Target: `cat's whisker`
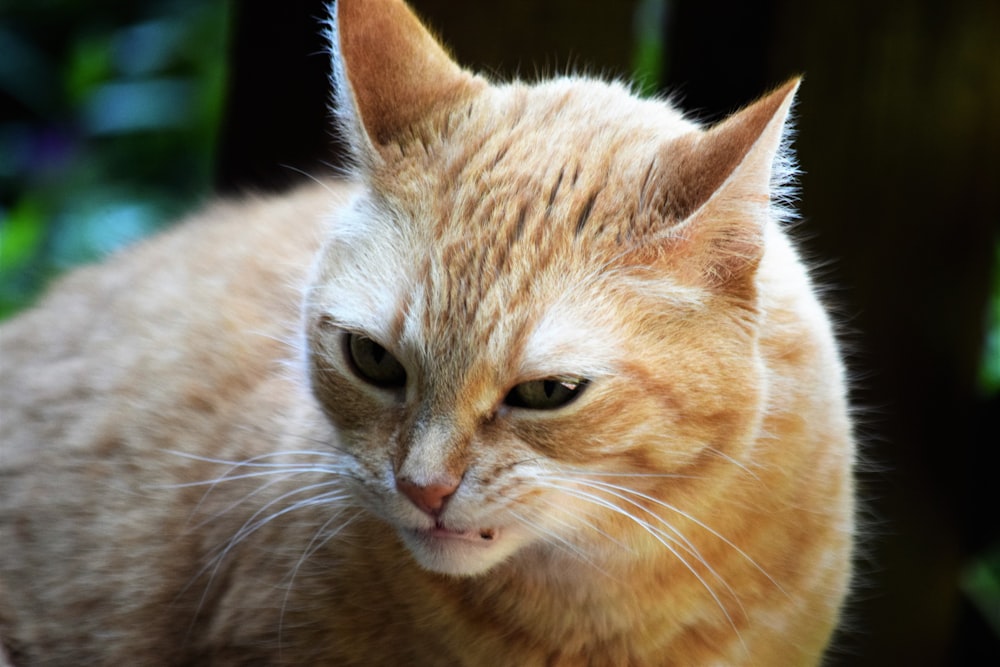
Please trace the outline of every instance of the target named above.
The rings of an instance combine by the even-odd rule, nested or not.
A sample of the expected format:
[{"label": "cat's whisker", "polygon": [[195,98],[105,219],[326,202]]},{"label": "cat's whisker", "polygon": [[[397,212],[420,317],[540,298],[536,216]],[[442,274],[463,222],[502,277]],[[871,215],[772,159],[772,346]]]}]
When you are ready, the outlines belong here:
[{"label": "cat's whisker", "polygon": [[[294,450],[286,452],[273,452],[262,454],[240,461],[227,460],[208,457],[171,450],[171,454],[204,462],[230,466],[223,474],[215,478],[193,482],[163,485],[166,488],[181,488],[199,486],[209,486],[190,514],[191,518],[196,516],[208,498],[220,483],[258,477],[281,476],[258,487],[211,517],[196,525],[195,528],[202,527],[214,518],[228,513],[254,496],[279,483],[297,474],[339,474],[338,468],[322,465],[307,465],[296,462],[280,461],[275,463],[263,462],[276,457],[299,456],[313,456],[329,458],[339,461],[337,456],[329,452],[314,450]],[[245,467],[266,469],[248,473],[236,474],[231,473]]]},{"label": "cat's whisker", "polygon": [[316,467],[293,467],[289,468],[277,468],[270,470],[245,473],[234,475],[228,473],[218,477],[203,480],[170,484],[154,485],[148,488],[176,489],[206,486],[214,487],[222,483],[247,479],[284,475],[289,476],[297,474],[316,473],[327,473],[336,472],[328,468]]},{"label": "cat's whisker", "polygon": [[[210,516],[194,526],[195,529],[200,528],[208,524],[218,518],[225,515],[244,504],[255,496],[265,492],[274,486],[283,483],[297,473],[287,473],[284,471],[274,471],[266,474],[271,475],[281,475],[275,478],[270,479],[264,484],[259,485],[250,491],[220,510],[216,511]],[[191,515],[193,517],[197,515],[215,487],[214,484],[202,497],[192,510]]]},{"label": "cat's whisker", "polygon": [[357,519],[360,513],[356,511],[333,530],[327,532],[328,528],[346,512],[349,506],[345,505],[338,508],[336,512],[319,527],[314,532],[310,540],[303,549],[302,553],[292,567],[288,577],[288,581],[282,603],[278,621],[278,640],[280,644],[284,628],[284,621],[288,603],[296,578],[302,566],[316,553]]},{"label": "cat's whisker", "polygon": [[[687,551],[723,584],[743,610],[742,605],[730,586],[719,576],[697,552],[690,552],[686,546],[659,528],[610,501],[572,486],[565,486],[558,484],[546,484],[548,487],[589,502],[595,503],[629,519],[642,528],[656,541],[669,551],[697,580],[716,604],[742,644],[743,638],[730,612],[712,586],[678,550],[674,545]],[[575,480],[561,479],[565,482],[574,482]]]},{"label": "cat's whisker", "polygon": [[618,579],[603,568],[581,548],[566,538],[543,529],[526,517],[515,511],[511,511],[510,515],[541,538],[547,544],[567,552],[572,557],[586,563],[602,574],[616,580]]},{"label": "cat's whisker", "polygon": [[[293,349],[295,349],[292,343],[292,338],[287,335],[278,335],[262,329],[252,330],[247,332],[248,334],[279,343],[284,346]],[[284,364],[294,367],[294,363],[289,360]]]},{"label": "cat's whisker", "polygon": [[[336,190],[329,184],[327,180],[321,179],[310,172],[290,164],[282,163],[279,166],[301,175],[325,189],[331,195],[336,194]],[[327,161],[323,161],[320,163],[331,169],[336,171],[339,167]]]},{"label": "cat's whisker", "polygon": [[295,489],[271,500],[251,515],[226,543],[218,548],[216,554],[207,559],[206,564],[191,578],[191,583],[208,573],[208,578],[198,608],[200,610],[211,586],[222,564],[232,551],[237,546],[258,530],[280,517],[297,510],[315,505],[332,504],[338,501],[349,500],[349,496],[339,489],[298,501],[261,519],[259,517],[280,502],[299,493],[336,485],[340,480],[333,480]]},{"label": "cat's whisker", "polygon": [[331,500],[344,500],[350,497],[340,489],[303,500],[298,501],[261,519],[257,519],[271,508],[284,500],[298,494],[340,484],[338,479],[305,486],[283,494],[265,504],[251,515],[236,532],[228,545],[234,546],[240,543],[247,537],[272,521],[290,512],[306,507],[324,503]]},{"label": "cat's whisker", "polygon": [[[324,531],[332,524],[334,519],[338,518],[342,514],[349,508],[357,510],[357,506],[346,504],[339,508],[337,512],[333,517],[318,528],[310,542],[304,549],[303,556],[297,564],[296,569],[304,562],[310,558],[327,543],[350,525],[356,521],[361,514],[361,511],[356,511],[334,530],[324,534]],[[322,536],[322,539],[316,539]]]},{"label": "cat's whisker", "polygon": [[[648,522],[643,526],[681,548],[705,567],[708,572],[725,588],[737,603],[742,611],[745,611],[742,601],[730,585],[715,569],[686,535],[670,522],[647,507],[621,493],[610,490],[605,487],[612,487],[625,490],[625,487],[620,487],[599,483],[590,484],[585,480],[574,480],[570,478],[562,481],[578,483],[598,491],[609,494],[644,512],[661,524],[670,534]],[[623,508],[618,508],[624,512]]]},{"label": "cat's whisker", "polygon": [[560,470],[559,473],[569,475],[585,475],[589,477],[611,477],[644,478],[679,479],[702,479],[702,476],[676,473],[648,473],[626,472],[602,471],[597,471],[573,469],[574,470]]},{"label": "cat's whisker", "polygon": [[[594,495],[574,486],[550,485],[550,488],[554,488],[588,501],[611,510],[628,518],[642,527],[659,540],[665,539],[683,549],[702,564],[717,578],[725,585],[725,583],[721,578],[709,565],[701,554],[683,534],[660,517],[646,508],[635,503],[630,503],[648,514],[668,528],[674,535],[669,534],[648,521],[637,516],[610,500]],[[611,494],[627,502],[627,498]],[[595,489],[602,492],[607,493],[605,489]]]},{"label": "cat's whisker", "polygon": [[[717,531],[688,513],[672,505],[650,495],[625,487],[595,480],[591,484],[600,487],[607,488],[609,492],[616,491],[643,499],[666,509],[686,519],[709,533],[731,548],[764,576],[783,594],[787,596],[787,593],[770,574],[742,549]],[[569,479],[569,481],[582,481]]]},{"label": "cat's whisker", "polygon": [[[631,547],[606,532],[589,520],[581,518],[580,514],[575,514],[574,518],[579,525],[586,526],[612,543],[620,547],[628,552],[634,551]],[[570,530],[575,529],[575,525],[558,518],[558,513],[554,513],[548,516],[550,520],[556,522]],[[565,512],[567,508],[559,506],[550,500],[542,499],[543,503],[560,511]]]},{"label": "cat's whisker", "polygon": [[265,460],[275,458],[286,458],[294,456],[313,456],[332,459],[339,462],[341,457],[333,452],[320,450],[289,450],[272,452],[261,454],[242,460],[224,459],[204,456],[176,450],[167,450],[166,453],[177,456],[196,460],[201,462],[232,466],[233,468],[244,467],[279,467],[288,466],[287,462],[269,463],[261,463]]},{"label": "cat's whisker", "polygon": [[704,451],[708,452],[732,464],[744,472],[755,480],[759,482],[761,481],[758,475],[746,465],[720,450],[714,447],[705,447]]},{"label": "cat's whisker", "polygon": [[648,514],[661,523],[677,537],[671,540],[683,544],[690,554],[704,562],[700,553],[692,543],[677,529],[663,518],[643,505],[624,495],[609,489],[616,489],[623,490],[627,487],[620,487],[616,485],[604,484],[597,482],[590,483],[589,480],[572,477],[563,478],[554,476],[549,478],[573,484],[579,484],[610,495],[624,501],[630,505]]},{"label": "cat's whisker", "polygon": [[179,591],[178,596],[189,590],[192,585],[203,576],[208,576],[204,586],[188,629],[188,634],[194,630],[194,623],[207,601],[208,596],[220,568],[233,549],[255,532],[277,518],[296,510],[314,505],[333,504],[339,501],[350,500],[349,496],[339,489],[298,501],[262,519],[255,519],[279,502],[300,493],[338,484],[340,480],[332,480],[325,482],[297,488],[273,499],[254,512],[225,544],[217,548],[215,554],[209,557],[201,568],[191,576],[187,584]]},{"label": "cat's whisker", "polygon": [[[225,547],[209,563],[217,559],[225,557],[229,550],[248,536],[278,516],[312,503],[316,498],[298,501],[281,511],[262,519],[257,519],[275,505],[298,494],[321,488],[339,485],[342,481],[336,478],[303,487],[298,487],[274,498],[256,510],[243,524],[230,539]],[[299,473],[279,469],[268,472],[281,476],[257,487],[219,512],[205,520],[201,525],[205,525],[212,520],[226,514],[255,496]],[[339,489],[336,494],[332,492],[321,495],[332,500],[338,499],[338,493],[342,497],[347,498]],[[196,507],[195,512],[205,502],[205,498],[212,492],[212,486]],[[270,458],[269,454],[254,458]],[[331,470],[322,470],[319,472],[329,474]],[[204,573],[204,568],[195,577]]]}]

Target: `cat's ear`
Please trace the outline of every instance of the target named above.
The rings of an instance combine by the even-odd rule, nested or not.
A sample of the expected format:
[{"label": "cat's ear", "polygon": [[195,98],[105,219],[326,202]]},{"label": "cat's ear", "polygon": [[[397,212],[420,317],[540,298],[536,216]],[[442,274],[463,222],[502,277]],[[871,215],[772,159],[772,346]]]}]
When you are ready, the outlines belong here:
[{"label": "cat's ear", "polygon": [[379,154],[385,146],[401,141],[402,135],[416,124],[455,106],[486,83],[459,67],[402,0],[337,0],[329,26],[333,57],[334,96],[335,110],[355,157],[365,162]]},{"label": "cat's ear", "polygon": [[665,192],[671,217],[683,221],[668,231],[670,254],[701,283],[737,292],[752,288],[752,279],[762,255],[765,229],[769,219],[775,215],[774,199],[780,195],[779,189],[791,171],[784,144],[789,113],[801,79],[795,78],[705,132],[687,136],[670,145]]}]

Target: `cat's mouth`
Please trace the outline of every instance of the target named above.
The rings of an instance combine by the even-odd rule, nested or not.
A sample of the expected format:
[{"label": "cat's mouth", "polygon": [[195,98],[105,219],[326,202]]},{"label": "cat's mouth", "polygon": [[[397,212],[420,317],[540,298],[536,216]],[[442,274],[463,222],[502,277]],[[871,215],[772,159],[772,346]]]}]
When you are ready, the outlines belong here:
[{"label": "cat's mouth", "polygon": [[486,545],[497,539],[499,532],[496,528],[480,528],[468,530],[459,530],[447,527],[439,521],[431,528],[411,528],[410,531],[418,538],[426,542],[436,542],[441,543],[455,541]]},{"label": "cat's mouth", "polygon": [[460,540],[478,543],[489,543],[496,539],[498,535],[498,531],[493,528],[488,528],[472,530],[456,530],[446,527],[439,522],[433,528],[414,531],[420,536],[436,539],[455,540]]},{"label": "cat's mouth", "polygon": [[401,530],[400,535],[418,563],[428,570],[455,576],[471,576],[483,573],[508,555],[519,544],[515,534],[507,536],[516,539],[501,539],[502,530],[496,527],[482,527],[464,528],[439,521],[428,527],[409,527]]}]

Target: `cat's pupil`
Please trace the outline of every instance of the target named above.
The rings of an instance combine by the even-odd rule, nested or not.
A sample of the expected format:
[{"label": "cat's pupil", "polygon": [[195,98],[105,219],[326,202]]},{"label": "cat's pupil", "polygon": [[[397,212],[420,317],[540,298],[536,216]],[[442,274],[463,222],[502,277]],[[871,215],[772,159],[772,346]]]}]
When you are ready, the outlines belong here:
[{"label": "cat's pupil", "polygon": [[347,335],[346,351],[350,366],[357,376],[374,385],[384,388],[400,388],[406,385],[406,371],[400,362],[381,345],[370,338],[359,334],[352,333]]}]

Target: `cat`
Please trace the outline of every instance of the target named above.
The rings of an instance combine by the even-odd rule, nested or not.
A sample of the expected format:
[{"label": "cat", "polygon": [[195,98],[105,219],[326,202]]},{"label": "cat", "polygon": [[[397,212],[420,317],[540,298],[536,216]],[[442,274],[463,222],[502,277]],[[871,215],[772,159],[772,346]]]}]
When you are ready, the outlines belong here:
[{"label": "cat", "polygon": [[401,0],[338,0],[330,24],[337,122],[348,138],[352,171],[281,195],[218,202],[163,235],[66,277],[34,308],[0,327],[0,637],[10,665],[806,665],[821,662],[849,588],[854,524],[853,440],[843,368],[832,325],[787,234],[788,117],[799,82],[794,79],[713,127],[701,127],[664,101],[637,97],[623,84],[567,75],[533,84],[492,82],[457,65]]}]

